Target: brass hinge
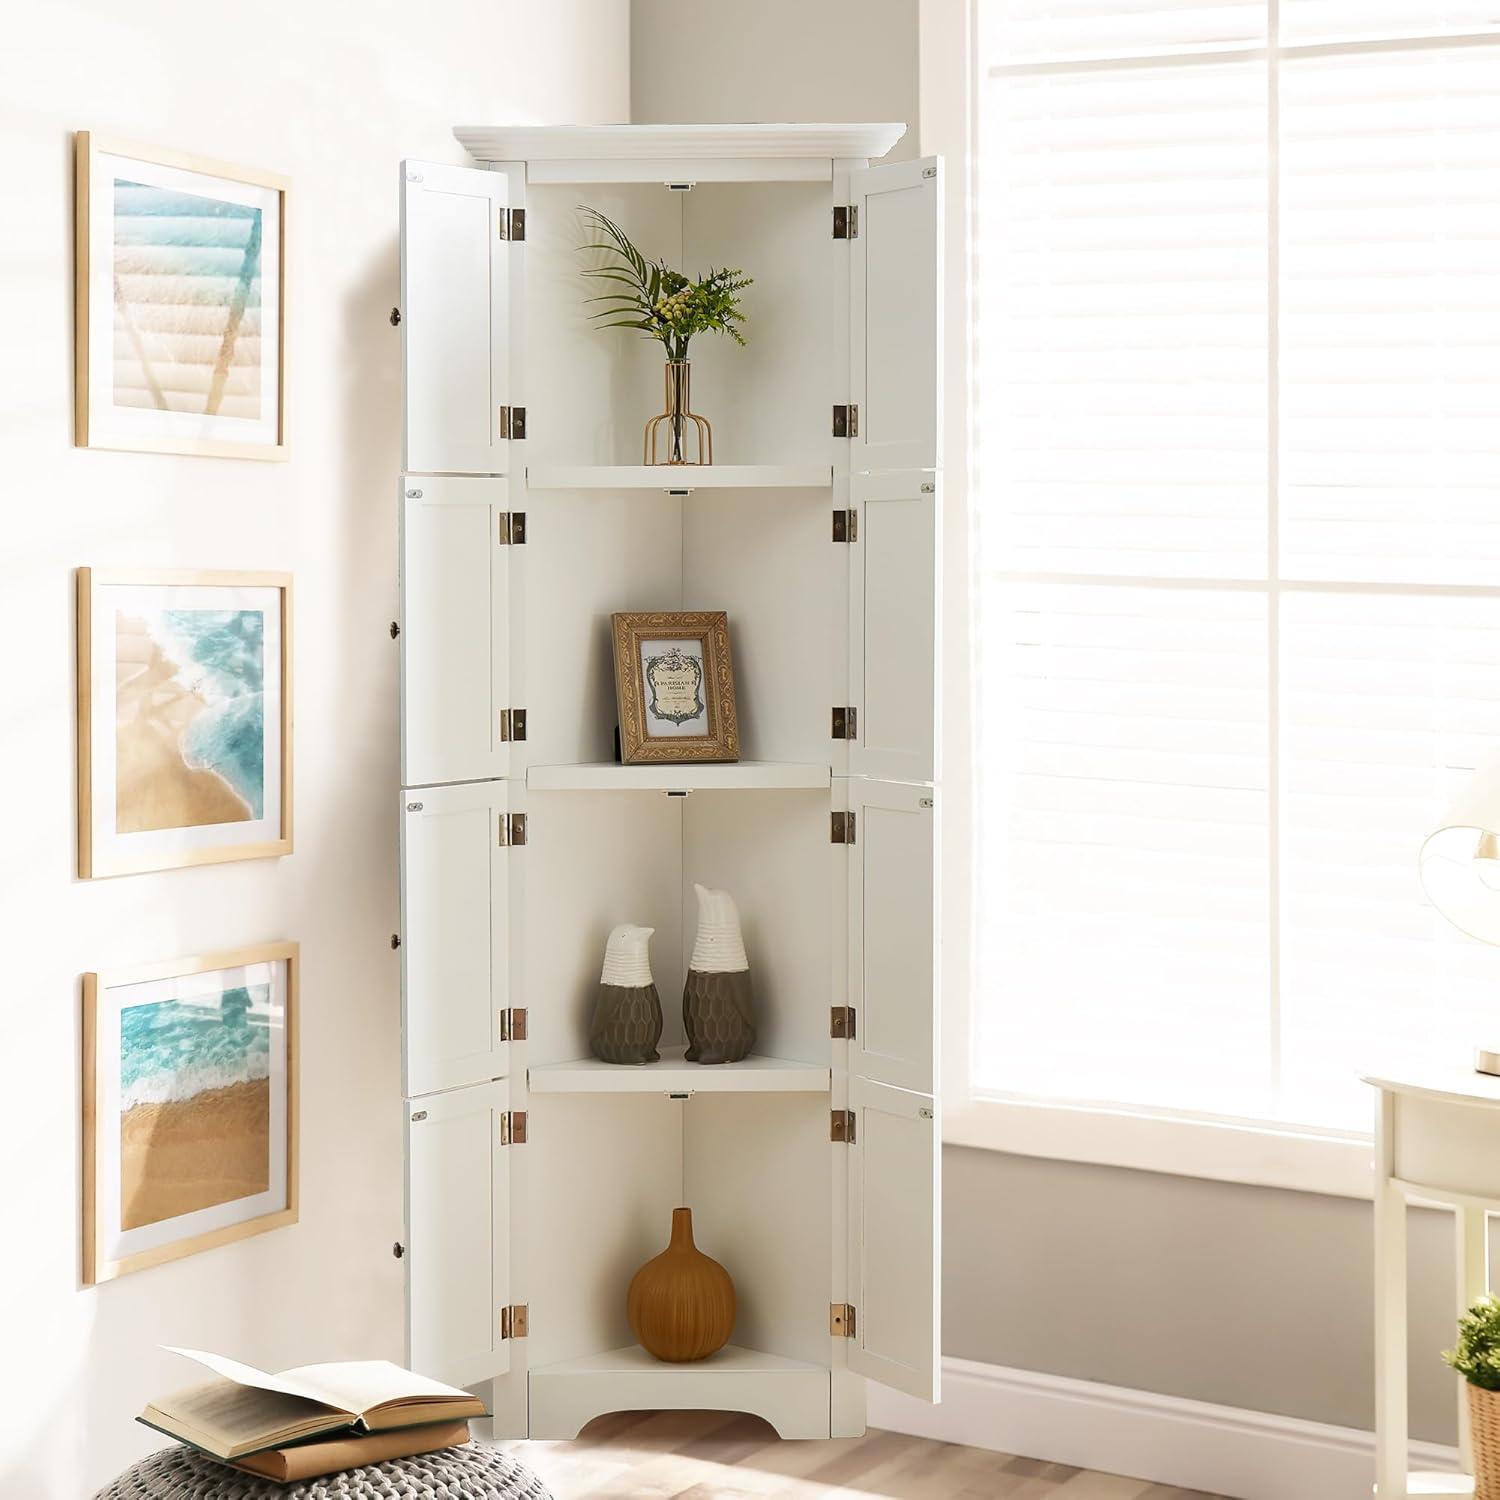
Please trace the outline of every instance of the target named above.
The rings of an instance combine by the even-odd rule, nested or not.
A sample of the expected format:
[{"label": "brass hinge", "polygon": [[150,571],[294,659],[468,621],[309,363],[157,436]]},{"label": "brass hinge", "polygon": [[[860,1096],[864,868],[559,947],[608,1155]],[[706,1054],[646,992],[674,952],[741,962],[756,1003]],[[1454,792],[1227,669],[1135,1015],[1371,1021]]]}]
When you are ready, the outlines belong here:
[{"label": "brass hinge", "polygon": [[855,1144],[856,1138],[855,1116],[853,1111],[848,1109],[833,1109],[831,1113],[830,1140],[836,1143]]},{"label": "brass hinge", "polygon": [[831,813],[831,843],[853,845],[856,841],[856,814],[852,811],[836,811]]},{"label": "brass hinge", "polygon": [[856,404],[834,406],[832,431],[835,438],[856,438],[858,434],[859,409]]},{"label": "brass hinge", "polygon": [[509,817],[509,843],[513,846],[524,846],[527,842],[527,816],[522,813],[511,813]]},{"label": "brass hinge", "polygon": [[510,1111],[500,1115],[500,1145],[505,1146],[527,1144],[527,1115],[525,1111]]},{"label": "brass hinge", "polygon": [[834,1039],[853,1040],[856,1034],[855,1012],[853,1006],[831,1006],[831,1017],[830,1036]]},{"label": "brass hinge", "polygon": [[830,1303],[829,1334],[834,1337],[855,1338],[856,1312],[854,1305],[846,1303]]},{"label": "brass hinge", "polygon": [[498,209],[498,237],[503,241],[520,242],[526,239],[525,225],[527,211],[523,208],[509,209],[502,207]]},{"label": "brass hinge", "polygon": [[500,512],[497,525],[498,540],[500,545],[524,545],[526,541],[526,516],[524,512]]},{"label": "brass hinge", "polygon": [[500,1323],[501,1339],[526,1338],[529,1332],[529,1304],[509,1305],[502,1309]]},{"label": "brass hinge", "polygon": [[498,409],[498,421],[497,434],[500,439],[523,440],[526,436],[526,407],[502,405]]},{"label": "brass hinge", "polygon": [[501,1041],[527,1041],[527,1010],[523,1008],[508,1008],[499,1011],[499,1028]]},{"label": "brass hinge", "polygon": [[858,513],[854,508],[835,510],[832,514],[832,540],[836,543],[853,543],[857,541],[858,533]]},{"label": "brass hinge", "polygon": [[526,709],[503,709],[498,711],[498,736],[501,743],[526,741]]},{"label": "brass hinge", "polygon": [[853,706],[834,706],[831,715],[831,737],[836,740],[852,741],[857,739],[857,709]]},{"label": "brass hinge", "polygon": [[858,208],[854,205],[838,205],[833,208],[833,239],[856,239],[859,233]]}]

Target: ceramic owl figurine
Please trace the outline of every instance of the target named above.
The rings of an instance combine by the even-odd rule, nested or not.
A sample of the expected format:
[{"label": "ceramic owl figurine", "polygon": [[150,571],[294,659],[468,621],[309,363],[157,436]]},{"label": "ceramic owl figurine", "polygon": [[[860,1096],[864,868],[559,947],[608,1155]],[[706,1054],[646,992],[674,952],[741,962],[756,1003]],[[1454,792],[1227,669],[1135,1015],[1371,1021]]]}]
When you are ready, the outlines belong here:
[{"label": "ceramic owl figurine", "polygon": [[606,1063],[637,1065],[659,1060],[657,1046],[664,1026],[659,995],[650,970],[649,941],[655,929],[623,923],[609,933],[602,970],[599,994],[589,1035],[590,1047],[594,1055]]},{"label": "ceramic owl figurine", "polygon": [[751,1052],[755,1040],[750,976],[737,908],[728,892],[694,885],[699,907],[699,923],[683,994],[683,1021],[687,1041],[686,1060],[706,1064],[740,1061]]}]

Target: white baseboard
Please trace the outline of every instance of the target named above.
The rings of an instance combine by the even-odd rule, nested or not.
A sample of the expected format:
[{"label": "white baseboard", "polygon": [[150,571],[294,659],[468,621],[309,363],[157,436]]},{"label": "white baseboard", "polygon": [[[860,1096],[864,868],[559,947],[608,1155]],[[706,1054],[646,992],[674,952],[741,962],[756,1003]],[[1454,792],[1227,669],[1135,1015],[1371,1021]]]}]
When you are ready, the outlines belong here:
[{"label": "white baseboard", "polygon": [[[868,1387],[868,1421],[871,1426],[1247,1500],[1370,1500],[1374,1470],[1374,1440],[1371,1432],[947,1357],[942,1365],[942,1403],[934,1406],[872,1383]],[[1457,1469],[1457,1450],[1430,1444],[1413,1444],[1413,1468]]]}]

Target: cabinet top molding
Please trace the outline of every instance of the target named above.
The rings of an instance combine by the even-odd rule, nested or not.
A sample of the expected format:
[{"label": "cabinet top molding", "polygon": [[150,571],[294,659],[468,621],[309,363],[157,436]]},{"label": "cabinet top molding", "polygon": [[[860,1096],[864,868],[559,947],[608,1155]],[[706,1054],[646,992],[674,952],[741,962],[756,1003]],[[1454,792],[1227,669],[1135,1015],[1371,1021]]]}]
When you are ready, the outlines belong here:
[{"label": "cabinet top molding", "polygon": [[907,131],[905,123],[872,123],[550,126],[455,126],[454,135],[474,159],[485,162],[629,160],[692,160],[802,158],[873,160],[883,157]]}]

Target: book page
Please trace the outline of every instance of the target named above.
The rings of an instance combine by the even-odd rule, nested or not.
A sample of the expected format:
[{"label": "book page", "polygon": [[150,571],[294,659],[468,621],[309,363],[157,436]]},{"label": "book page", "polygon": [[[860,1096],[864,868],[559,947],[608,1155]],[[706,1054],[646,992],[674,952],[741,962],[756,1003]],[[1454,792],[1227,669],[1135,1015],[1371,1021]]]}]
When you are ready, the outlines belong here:
[{"label": "book page", "polygon": [[[243,1386],[294,1397],[332,1407],[352,1419],[362,1413],[363,1407],[350,1405],[323,1389],[316,1389],[301,1382],[296,1377],[299,1372],[289,1371],[273,1375],[220,1355],[173,1346],[161,1346],[170,1352],[174,1352],[196,1361],[224,1378]],[[335,1370],[340,1366],[314,1366],[307,1368]]]},{"label": "book page", "polygon": [[158,1413],[174,1429],[181,1428],[201,1445],[226,1454],[245,1446],[260,1447],[268,1440],[347,1424],[347,1414],[308,1398],[220,1379],[174,1393],[147,1408],[147,1414]]},{"label": "book page", "polygon": [[434,1401],[474,1401],[467,1392],[405,1369],[387,1361],[351,1361],[309,1365],[282,1372],[283,1389],[312,1394],[315,1398],[363,1414],[385,1405]]}]

